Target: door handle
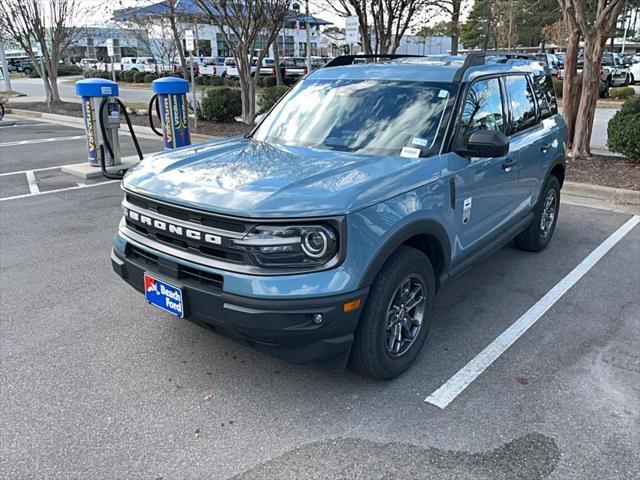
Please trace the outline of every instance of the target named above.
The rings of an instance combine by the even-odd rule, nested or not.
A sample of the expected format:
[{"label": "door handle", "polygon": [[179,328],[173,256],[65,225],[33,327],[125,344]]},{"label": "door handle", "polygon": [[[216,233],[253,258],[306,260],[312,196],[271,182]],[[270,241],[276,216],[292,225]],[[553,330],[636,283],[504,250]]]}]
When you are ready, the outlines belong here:
[{"label": "door handle", "polygon": [[508,158],[504,160],[502,164],[502,168],[506,170],[516,165],[517,163],[517,159],[513,158]]},{"label": "door handle", "polygon": [[546,153],[553,145],[552,143],[547,143],[549,144],[542,145],[540,148],[540,149],[542,153]]}]

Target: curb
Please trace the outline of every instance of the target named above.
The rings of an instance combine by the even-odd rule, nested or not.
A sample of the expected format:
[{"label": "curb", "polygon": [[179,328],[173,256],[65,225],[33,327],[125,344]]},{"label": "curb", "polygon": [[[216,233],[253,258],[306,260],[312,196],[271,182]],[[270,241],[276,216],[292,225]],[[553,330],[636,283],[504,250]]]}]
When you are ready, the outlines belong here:
[{"label": "curb", "polygon": [[563,193],[583,197],[603,200],[615,203],[633,205],[640,205],[640,191],[617,188],[601,186],[565,181],[562,189]]},{"label": "curb", "polygon": [[[5,113],[32,118],[38,118],[55,122],[60,122],[76,124],[84,129],[84,122],[83,118],[70,116],[25,110],[13,108],[8,108]],[[159,138],[150,127],[148,127],[137,125],[133,125],[134,131],[137,133],[141,133],[153,136],[155,138]],[[220,138],[214,136],[191,133],[191,139],[204,142]]]}]

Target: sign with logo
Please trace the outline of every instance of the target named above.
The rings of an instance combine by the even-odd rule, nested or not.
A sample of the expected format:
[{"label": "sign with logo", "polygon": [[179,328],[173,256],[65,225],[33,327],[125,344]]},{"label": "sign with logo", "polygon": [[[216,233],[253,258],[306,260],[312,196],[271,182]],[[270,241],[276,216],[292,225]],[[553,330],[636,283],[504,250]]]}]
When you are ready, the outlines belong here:
[{"label": "sign with logo", "polygon": [[195,50],[194,39],[194,32],[191,30],[185,30],[184,35],[185,43],[185,47],[187,51],[193,51]]},{"label": "sign with logo", "polygon": [[147,301],[153,305],[181,318],[184,317],[184,312],[182,295],[182,291],[178,288],[156,279],[145,273],[144,278],[145,297]]},{"label": "sign with logo", "polygon": [[348,44],[354,44],[359,42],[359,21],[357,16],[350,16],[345,18],[345,42]]}]

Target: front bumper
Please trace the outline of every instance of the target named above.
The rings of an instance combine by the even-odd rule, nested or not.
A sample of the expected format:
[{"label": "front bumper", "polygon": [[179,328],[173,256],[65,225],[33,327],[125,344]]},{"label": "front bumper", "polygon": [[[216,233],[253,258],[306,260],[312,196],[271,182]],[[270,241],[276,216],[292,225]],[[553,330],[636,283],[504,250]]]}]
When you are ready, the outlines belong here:
[{"label": "front bumper", "polygon": [[[185,307],[185,318],[250,346],[260,351],[292,363],[303,364],[319,364],[335,368],[344,368],[349,356],[356,326],[365,301],[368,289],[340,295],[297,299],[267,299],[246,297],[225,292],[215,278],[195,276],[191,270],[186,276],[181,265],[163,258],[151,259],[129,254],[130,250],[125,248],[124,253],[113,249],[111,255],[112,267],[117,274],[138,291],[144,292],[144,272],[148,273],[182,289]],[[361,299],[360,308],[347,314],[343,310],[343,304],[356,299]],[[314,323],[311,316],[316,313],[322,314],[323,320],[321,324]]]}]

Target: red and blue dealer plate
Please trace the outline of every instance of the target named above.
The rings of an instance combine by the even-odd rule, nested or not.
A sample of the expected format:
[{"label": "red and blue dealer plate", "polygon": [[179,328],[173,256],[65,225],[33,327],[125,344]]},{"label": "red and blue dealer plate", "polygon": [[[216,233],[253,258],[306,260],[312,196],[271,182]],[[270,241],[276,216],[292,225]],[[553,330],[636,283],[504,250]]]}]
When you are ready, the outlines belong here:
[{"label": "red and blue dealer plate", "polygon": [[182,290],[178,288],[159,280],[145,273],[144,278],[145,295],[147,302],[168,312],[181,318],[184,318],[184,308]]}]

